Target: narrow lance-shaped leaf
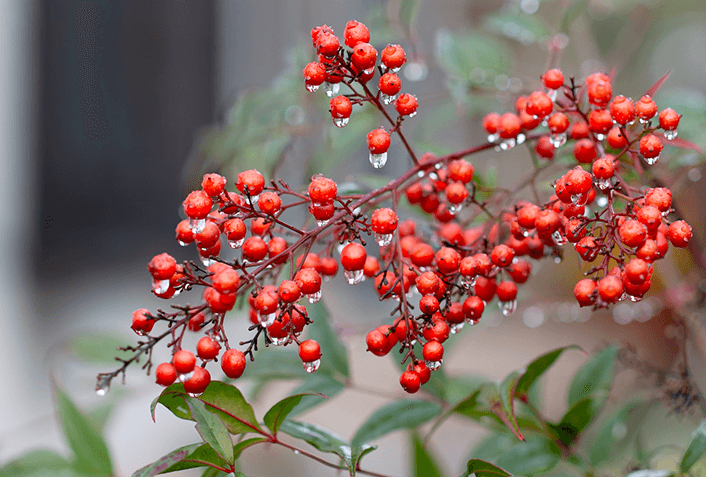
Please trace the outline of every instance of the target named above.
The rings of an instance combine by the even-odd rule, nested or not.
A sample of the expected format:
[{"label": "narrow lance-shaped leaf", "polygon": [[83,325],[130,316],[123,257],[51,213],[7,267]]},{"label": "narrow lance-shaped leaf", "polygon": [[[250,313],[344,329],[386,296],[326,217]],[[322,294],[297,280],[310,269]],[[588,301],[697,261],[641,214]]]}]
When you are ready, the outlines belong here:
[{"label": "narrow lance-shaped leaf", "polygon": [[180,462],[198,448],[204,444],[202,443],[197,443],[178,448],[163,456],[154,462],[140,469],[133,473],[132,477],[152,477],[165,471],[176,463]]},{"label": "narrow lance-shaped leaf", "polygon": [[441,477],[443,475],[439,469],[438,465],[432,455],[424,446],[416,432],[412,432],[411,438],[413,449],[413,461],[414,477]]},{"label": "narrow lance-shaped leaf", "polygon": [[316,393],[300,393],[284,398],[270,408],[263,419],[266,426],[272,431],[273,435],[276,435],[280,425],[305,396],[315,396],[319,398],[325,398],[326,396]]},{"label": "narrow lance-shaped leaf", "polygon": [[639,399],[631,400],[620,407],[613,414],[602,426],[594,439],[589,451],[589,461],[593,466],[597,466],[611,459],[611,457],[617,457],[616,449],[625,449],[635,436],[650,406],[644,400]]},{"label": "narrow lance-shaped leaf", "polygon": [[205,404],[201,401],[193,397],[186,397],[185,399],[193,417],[196,422],[196,428],[199,434],[218,454],[222,458],[231,465],[234,463],[233,445],[226,427],[221,418],[207,410]]},{"label": "narrow lance-shaped leaf", "polygon": [[595,355],[585,364],[577,372],[571,382],[568,394],[568,404],[571,408],[580,401],[590,396],[604,399],[608,394],[612,386],[615,369],[615,365],[617,354],[617,347],[613,346],[609,346]]},{"label": "narrow lance-shaped leaf", "polygon": [[425,423],[434,417],[440,414],[442,408],[437,404],[425,401],[402,400],[390,403],[376,410],[359,428],[356,432],[352,440],[353,445],[357,445],[374,440],[396,430],[415,428]]},{"label": "narrow lance-shaped leaf", "polygon": [[520,377],[520,372],[514,372],[509,375],[499,384],[489,383],[482,387],[479,394],[479,399],[486,402],[491,410],[519,440],[525,440],[520,430],[514,411],[514,394],[517,383]]},{"label": "narrow lance-shaped leaf", "polygon": [[328,368],[335,372],[339,373],[345,377],[349,377],[348,353],[346,348],[331,325],[326,308],[320,303],[307,307],[310,318],[316,323],[311,328],[311,338],[317,341],[321,348],[323,358],[320,370]]},{"label": "narrow lance-shaped leaf", "polygon": [[318,372],[307,378],[296,388],[291,392],[294,394],[305,394],[299,403],[289,414],[292,417],[297,416],[316,406],[327,402],[326,399],[320,399],[323,397],[329,399],[333,398],[345,389],[345,385],[339,381],[328,375],[319,375]]},{"label": "narrow lance-shaped leaf", "polygon": [[654,96],[654,95],[673,72],[673,68],[670,68],[667,72],[656,81],[645,93],[645,95]]},{"label": "narrow lance-shaped leaf", "polygon": [[474,474],[477,477],[509,477],[511,474],[499,467],[479,459],[472,459],[467,462],[467,468],[465,473],[460,477],[468,477]]},{"label": "narrow lance-shaped leaf", "polygon": [[536,359],[526,367],[526,370],[522,374],[517,384],[515,391],[515,396],[521,400],[527,400],[529,389],[554,363],[564,351],[575,349],[581,351],[581,347],[574,345],[556,349],[541,356]]},{"label": "narrow lance-shaped leaf", "polygon": [[589,397],[578,402],[567,411],[558,425],[553,426],[561,442],[568,446],[572,444],[588,426],[597,414],[600,408],[600,403],[593,398]]},{"label": "narrow lance-shaped leaf", "polygon": [[695,463],[700,459],[701,459],[706,451],[706,420],[704,420],[696,430],[693,435],[692,440],[684,455],[680,464],[680,473],[687,473]]},{"label": "narrow lance-shaped leaf", "polygon": [[77,472],[71,464],[63,457],[53,452],[45,450],[30,451],[0,467],[0,477],[72,477],[77,476]]}]

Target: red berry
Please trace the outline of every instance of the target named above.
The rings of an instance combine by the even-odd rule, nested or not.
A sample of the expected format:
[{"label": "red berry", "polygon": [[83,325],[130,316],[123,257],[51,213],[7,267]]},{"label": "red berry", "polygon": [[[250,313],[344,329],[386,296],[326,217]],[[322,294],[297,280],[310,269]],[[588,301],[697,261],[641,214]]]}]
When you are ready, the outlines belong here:
[{"label": "red berry", "polygon": [[612,96],[612,88],[609,80],[605,77],[592,82],[587,78],[586,82],[588,83],[588,98],[590,103],[596,106],[601,107],[607,106]]},{"label": "red berry", "polygon": [[190,192],[182,204],[183,210],[187,216],[192,219],[205,219],[210,212],[213,204],[212,200],[207,193],[202,190]]},{"label": "red berry", "polygon": [[406,370],[408,371],[403,372],[400,378],[400,384],[406,392],[411,394],[415,393],[420,389],[421,385],[421,378],[419,374],[415,371]]},{"label": "red berry", "polygon": [[488,134],[494,134],[498,131],[500,124],[500,116],[496,113],[489,113],[484,117],[483,122],[483,126]]},{"label": "red berry", "polygon": [[613,126],[613,122],[611,117],[611,113],[605,109],[594,109],[589,115],[589,126],[591,131],[598,134],[604,134],[610,130]]},{"label": "red berry", "polygon": [[367,256],[366,250],[361,244],[355,243],[350,243],[345,246],[341,252],[341,264],[345,270],[352,271],[363,270]]},{"label": "red berry", "polygon": [[614,126],[609,130],[607,137],[607,141],[611,148],[620,149],[624,147],[627,143],[627,141],[625,137],[618,126]]},{"label": "red berry", "polygon": [[647,134],[640,139],[640,152],[645,158],[650,159],[655,158],[659,156],[663,148],[661,141],[655,135],[651,134]]},{"label": "red berry", "polygon": [[435,313],[439,310],[439,301],[435,296],[431,295],[424,295],[420,300],[419,304],[419,308],[422,313],[426,315],[431,315]]},{"label": "red berry", "polygon": [[[389,72],[384,74],[380,77],[378,85],[379,90],[384,94],[392,97],[398,94],[401,89],[401,81],[399,77],[394,73]],[[384,49],[383,52],[384,55]]]},{"label": "red berry", "polygon": [[608,275],[599,280],[598,285],[598,294],[603,301],[607,303],[616,303],[620,298],[624,292],[621,280],[612,275]]},{"label": "red berry", "polygon": [[435,258],[436,260],[436,265],[440,272],[444,274],[449,274],[458,270],[460,264],[461,258],[457,251],[448,247],[442,247],[436,254]]},{"label": "red berry", "polygon": [[584,121],[579,121],[572,123],[569,129],[569,137],[572,139],[577,140],[581,139],[588,138],[590,133],[590,128],[589,124]]},{"label": "red berry", "polygon": [[651,188],[646,191],[645,196],[645,205],[652,205],[658,208],[663,213],[670,211],[672,200],[672,194],[669,188],[659,188]]},{"label": "red berry", "polygon": [[587,278],[579,281],[575,286],[574,291],[574,295],[576,299],[581,307],[593,305],[596,301],[597,297],[597,293],[596,292],[597,286],[595,281]]},{"label": "red berry", "polygon": [[330,110],[331,114],[334,119],[341,118],[349,118],[351,114],[352,110],[352,105],[349,99],[346,96],[340,95],[330,99]]},{"label": "red berry", "polygon": [[302,268],[295,276],[294,280],[299,286],[302,293],[307,295],[314,294],[320,291],[322,280],[320,275],[314,268]]},{"label": "red berry", "polygon": [[268,251],[268,246],[262,238],[258,236],[254,236],[247,239],[242,246],[242,255],[243,259],[251,263],[258,262],[266,258]]},{"label": "red berry", "polygon": [[618,230],[621,241],[628,247],[640,247],[646,241],[648,229],[644,225],[635,219],[628,219],[620,226]]},{"label": "red berry", "polygon": [[442,360],[444,351],[443,345],[437,341],[428,341],[423,347],[423,357],[425,361],[430,362],[437,362]]},{"label": "red berry", "polygon": [[313,177],[308,188],[308,193],[313,203],[325,203],[334,200],[337,194],[337,184],[332,180],[319,175]]},{"label": "red berry", "polygon": [[168,280],[176,271],[176,260],[167,253],[163,253],[153,257],[148,266],[148,270],[155,280]]},{"label": "red berry", "polygon": [[226,376],[232,379],[237,379],[242,375],[246,366],[246,359],[244,355],[240,350],[230,349],[225,351],[221,359],[221,367]]},{"label": "red berry", "polygon": [[381,154],[385,153],[389,149],[390,143],[390,136],[388,132],[383,128],[371,130],[367,135],[367,146],[369,150],[372,154]]},{"label": "red berry", "polygon": [[241,240],[246,236],[247,230],[245,223],[240,219],[230,219],[223,224],[223,231],[226,236],[227,240],[233,242],[237,242]]},{"label": "red berry", "polygon": [[568,117],[564,113],[558,112],[551,115],[548,120],[548,128],[552,133],[557,134],[564,133],[568,128],[570,124]]},{"label": "red berry", "polygon": [[261,212],[268,215],[274,215],[279,212],[282,204],[282,201],[279,195],[274,192],[268,192],[261,193],[258,199],[258,206]]},{"label": "red berry", "polygon": [[644,121],[647,121],[654,117],[657,112],[657,107],[655,102],[649,95],[645,95],[636,103],[635,107],[637,116]]},{"label": "red berry", "polygon": [[169,363],[162,363],[158,365],[155,371],[156,383],[163,386],[168,386],[174,383],[177,377],[177,374],[175,370],[173,365]]},{"label": "red berry", "polygon": [[526,110],[527,114],[541,118],[542,118],[550,114],[553,108],[553,102],[546,93],[539,91],[535,91],[530,94],[527,100]]},{"label": "red berry", "polygon": [[173,356],[172,361],[175,369],[177,373],[181,374],[185,374],[189,373],[194,370],[196,362],[196,358],[193,353],[187,350],[178,350]]},{"label": "red berry", "polygon": [[314,340],[306,340],[300,344],[299,349],[299,356],[303,362],[313,362],[320,359],[322,355],[320,347],[318,343]]},{"label": "red berry", "polygon": [[228,294],[236,292],[240,284],[240,278],[237,272],[229,267],[219,271],[212,276],[212,285],[220,294]]},{"label": "red berry", "polygon": [[370,34],[366,25],[357,21],[353,20],[348,22],[344,31],[344,41],[347,47],[354,48],[359,43],[364,42],[366,43],[370,41]]},{"label": "red berry", "polygon": [[597,156],[597,151],[594,142],[588,138],[584,138],[577,141],[574,145],[573,153],[576,160],[580,163],[591,163]]},{"label": "red berry", "polygon": [[517,260],[512,263],[507,269],[508,272],[513,280],[517,283],[521,284],[527,281],[532,270],[532,264],[524,260]]},{"label": "red berry", "polygon": [[404,93],[395,101],[395,108],[400,116],[411,115],[415,114],[418,106],[417,97],[410,94]]},{"label": "red berry", "polygon": [[517,294],[518,290],[517,286],[514,282],[510,281],[501,281],[497,286],[496,292],[498,299],[502,302],[510,302],[516,299]]},{"label": "red berry", "polygon": [[197,353],[199,357],[203,360],[211,360],[217,357],[219,353],[221,348],[220,344],[208,336],[204,336],[198,341],[197,346]]},{"label": "red berry", "polygon": [[367,350],[377,356],[383,356],[387,353],[385,351],[387,347],[388,339],[383,332],[377,329],[374,329],[367,334],[366,337]]},{"label": "red berry", "polygon": [[541,78],[542,82],[547,88],[552,89],[556,89],[560,88],[563,84],[564,80],[564,76],[560,69],[549,69]]},{"label": "red berry", "polygon": [[220,230],[216,224],[210,220],[207,220],[205,225],[201,232],[194,235],[194,239],[199,249],[209,249],[215,245],[218,241],[220,236]]},{"label": "red berry", "polygon": [[339,50],[340,44],[339,38],[331,33],[332,34],[323,34],[319,35],[316,41],[314,46],[316,47],[317,53],[321,55],[326,58],[334,57]]},{"label": "red berry", "polygon": [[366,42],[361,42],[353,47],[353,52],[351,56],[351,60],[352,64],[357,70],[362,71],[368,70],[375,67],[377,59],[377,51],[373,46]]},{"label": "red berry", "polygon": [[522,123],[519,116],[515,114],[511,113],[504,113],[499,119],[498,128],[497,128],[499,136],[504,139],[509,139],[516,138],[522,129]]},{"label": "red berry", "polygon": [[501,244],[494,247],[490,256],[491,260],[493,264],[499,267],[505,267],[510,265],[515,255],[514,250],[506,245]]},{"label": "red berry", "polygon": [[635,120],[636,112],[634,104],[632,100],[621,95],[619,95],[614,98],[609,107],[611,116],[618,124],[625,125]]},{"label": "red berry", "polygon": [[688,223],[683,220],[678,220],[669,225],[667,237],[674,247],[683,248],[687,246],[692,237],[692,227]]},{"label": "red berry", "polygon": [[468,191],[465,186],[465,185],[459,182],[453,182],[449,184],[445,190],[445,196],[449,203],[455,205],[460,204],[464,202],[468,196]]},{"label": "red berry", "polygon": [[224,191],[226,183],[226,178],[218,174],[213,173],[209,174],[205,174],[201,184],[202,188],[209,196],[213,197],[217,197],[221,195]]},{"label": "red berry", "polygon": [[677,114],[674,110],[670,108],[666,108],[660,112],[659,117],[659,121],[660,127],[666,131],[672,131],[677,129],[678,125],[681,115]]},{"label": "red berry", "polygon": [[297,301],[301,296],[301,290],[299,286],[295,281],[289,280],[284,280],[280,285],[278,289],[278,295],[281,300],[286,303],[292,303]]},{"label": "red berry", "polygon": [[312,28],[311,33],[312,42],[313,46],[316,46],[316,42],[320,35],[334,35],[333,29],[326,25],[316,27]]},{"label": "red berry", "polygon": [[662,222],[662,215],[659,209],[652,205],[646,205],[637,212],[636,216],[639,221],[646,226],[650,235],[655,234]]},{"label": "red berry", "polygon": [[406,61],[406,57],[405,53],[403,49],[400,45],[394,44],[396,45],[387,45],[381,53],[381,61],[387,68],[392,69],[397,69],[401,67]]},{"label": "red berry", "polygon": [[192,394],[197,395],[203,393],[206,389],[210,383],[211,379],[210,374],[207,370],[201,367],[195,367],[193,370],[193,374],[190,379],[184,382],[184,389],[188,394]]},{"label": "red berry", "polygon": [[592,169],[593,175],[597,178],[606,180],[611,178],[614,174],[615,169],[613,160],[608,160],[610,159],[604,157],[596,160],[592,165]]},{"label": "red berry", "polygon": [[625,270],[625,275],[627,279],[635,285],[639,285],[645,282],[648,278],[648,274],[649,266],[647,262],[639,258],[634,258],[626,265]]},{"label": "red berry", "polygon": [[548,160],[553,159],[556,149],[554,145],[553,145],[549,136],[541,136],[538,140],[535,147],[535,151],[539,156]]},{"label": "red berry", "polygon": [[391,208],[382,208],[374,211],[371,218],[371,227],[374,233],[381,234],[391,234],[397,229],[398,223],[398,216]]},{"label": "red berry", "polygon": [[379,272],[380,268],[379,261],[374,257],[368,256],[365,263],[364,268],[364,275],[369,278],[373,277]]},{"label": "red berry", "polygon": [[131,328],[138,334],[144,334],[149,333],[152,329],[154,325],[155,321],[151,316],[150,311],[144,308],[142,308],[133,312],[132,317],[132,324]]},{"label": "red berry", "polygon": [[469,183],[473,178],[474,172],[474,168],[472,164],[463,159],[458,159],[449,163],[447,170],[450,181],[456,181],[465,184]]}]

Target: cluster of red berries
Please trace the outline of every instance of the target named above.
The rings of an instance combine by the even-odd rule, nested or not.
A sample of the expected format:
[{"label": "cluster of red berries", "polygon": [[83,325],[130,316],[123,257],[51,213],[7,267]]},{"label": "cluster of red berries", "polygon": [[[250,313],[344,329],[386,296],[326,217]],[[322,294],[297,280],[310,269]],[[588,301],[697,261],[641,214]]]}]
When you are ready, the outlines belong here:
[{"label": "cluster of red berries", "polygon": [[[658,114],[659,126],[651,123],[659,110],[647,94],[636,103],[623,96],[613,97],[610,78],[601,72],[590,75],[581,86],[555,68],[542,75],[543,88],[517,100],[517,113],[489,114],[483,120],[490,144],[441,157],[425,154],[412,168],[382,188],[360,195],[340,195],[335,181],[316,174],[304,192],[295,191],[282,180],[267,182],[257,169],[239,172],[234,191],[226,191],[227,179],[219,174],[205,174],[201,189],[189,193],[182,205],[186,218],[176,226],[176,239],[183,247],[195,242],[203,266],[190,261],[179,264],[168,253],[155,256],[148,265],[154,294],[165,299],[201,286],[203,303],[171,313],[137,310],[133,315],[132,330],[149,338],[136,349],[140,355],[166,336],[171,336],[172,360],[157,367],[156,382],[167,386],[179,379],[190,394],[202,393],[211,379],[204,366],[219,359],[225,376],[236,379],[243,374],[248,354],[252,360],[262,334],[266,345],[285,346],[296,343],[305,371],[314,372],[320,366],[321,350],[315,340],[299,340],[306,326],[312,323],[302,302],[316,303],[322,298],[322,280],[336,276],[340,265],[347,283],[355,285],[370,278],[380,299],[396,302],[392,323],[379,326],[366,335],[367,350],[379,357],[397,347],[408,365],[399,382],[408,393],[415,393],[442,364],[445,340],[465,326],[478,324],[489,302],[496,297],[503,315],[514,313],[519,286],[529,280],[533,261],[549,256],[560,259],[562,245],[572,243],[580,257],[593,265],[573,291],[580,306],[605,307],[624,299],[638,300],[650,289],[653,263],[667,254],[668,244],[685,248],[692,237],[691,227],[682,220],[669,220],[673,212],[671,192],[666,186],[644,189],[629,185],[618,169],[656,163],[664,143],[674,140],[680,116],[668,107]],[[351,20],[344,31],[345,49],[327,25],[314,28],[310,34],[320,59],[304,68],[305,86],[312,92],[323,84],[330,97],[332,120],[341,127],[347,123],[353,104],[371,103],[388,119],[392,127],[372,130],[366,137],[371,161],[376,168],[384,165],[392,133],[398,133],[408,149],[399,127],[404,117],[414,115],[418,104],[411,94],[396,98],[397,121],[384,110],[400,92],[401,82],[396,73],[405,62],[405,51],[398,45],[388,45],[380,55],[378,92],[373,94],[365,84],[374,76],[379,57],[365,25]],[[550,160],[570,138],[577,164],[553,183],[555,194],[545,202],[516,201],[509,188],[481,201],[476,196],[473,165],[462,157],[489,147],[504,151],[526,141],[536,141],[534,152]],[[253,336],[244,351],[230,348],[223,327],[225,314],[247,294]],[[400,220],[397,204],[402,195],[432,217],[432,228],[420,227],[414,219]],[[285,221],[288,209],[306,206],[313,219],[300,228]],[[196,346],[196,354],[181,347],[185,329],[205,333]],[[229,259],[221,256],[222,239],[237,255]],[[165,322],[167,330],[158,336],[150,334],[157,322]],[[342,82],[351,89],[351,95],[337,95]],[[470,225],[482,213],[488,217],[481,225]],[[112,378],[118,372],[99,376],[99,385]],[[377,246],[367,244],[362,235],[373,235]],[[415,356],[415,343],[422,344],[422,357]],[[549,132],[527,134],[544,126]]]}]

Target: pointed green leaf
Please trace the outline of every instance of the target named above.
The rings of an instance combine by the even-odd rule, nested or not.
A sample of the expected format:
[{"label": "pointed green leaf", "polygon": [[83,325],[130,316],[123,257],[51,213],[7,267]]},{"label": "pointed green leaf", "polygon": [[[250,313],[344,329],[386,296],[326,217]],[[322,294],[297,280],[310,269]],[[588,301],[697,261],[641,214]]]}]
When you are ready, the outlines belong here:
[{"label": "pointed green leaf", "polygon": [[340,374],[345,377],[349,377],[348,353],[346,348],[335,331],[332,327],[328,312],[321,302],[309,307],[308,308],[309,317],[314,321],[314,325],[310,327],[310,337],[318,342],[321,348],[323,358],[320,371],[328,368],[332,371]]},{"label": "pointed green leaf", "polygon": [[600,410],[600,405],[594,398],[587,398],[580,401],[567,411],[558,425],[553,426],[561,442],[568,446],[572,444],[593,420]]},{"label": "pointed green leaf", "polygon": [[[258,352],[254,362],[248,361],[246,372],[241,379],[257,379],[269,381],[279,379],[301,379],[306,374],[303,369],[301,360],[296,350],[288,349],[278,349],[282,347],[269,347]],[[328,374],[325,369],[320,368],[316,374]]]},{"label": "pointed green leaf", "polygon": [[196,430],[205,442],[209,444],[225,461],[232,465],[234,462],[233,445],[228,430],[222,420],[216,415],[206,410],[205,404],[201,401],[193,397],[187,396],[185,400],[191,412],[192,417],[196,422]]},{"label": "pointed green leaf", "polygon": [[313,424],[291,420],[285,420],[280,426],[279,430],[291,436],[305,441],[320,451],[338,455],[345,463],[348,468],[350,476],[354,476],[356,467],[362,456],[377,448],[376,446],[372,446],[365,444],[361,446],[351,446],[341,437],[327,429]]},{"label": "pointed green leaf", "polygon": [[59,387],[54,388],[57,412],[65,435],[75,457],[74,464],[79,471],[98,476],[107,476],[112,475],[112,466],[110,454],[104,439],[93,424],[82,414],[66,394]]},{"label": "pointed green leaf", "polygon": [[525,440],[520,430],[514,408],[514,394],[517,383],[520,378],[520,373],[516,371],[507,376],[500,384],[489,383],[481,387],[477,400],[481,403],[486,404],[491,412],[500,419],[511,432],[520,440]]},{"label": "pointed green leaf", "polygon": [[505,432],[500,433],[492,433],[478,443],[470,452],[470,456],[480,459],[490,461],[494,461],[501,455],[512,447],[517,444],[517,440],[512,434]]},{"label": "pointed green leaf", "polygon": [[[229,470],[230,464],[223,459],[208,443],[202,443],[179,461],[175,463],[166,469],[161,471],[160,474],[164,474],[182,470],[200,467],[207,466],[223,470]],[[155,474],[145,474],[148,475],[157,475]]]},{"label": "pointed green leaf", "polygon": [[561,455],[561,451],[557,445],[544,437],[534,436],[528,438],[526,442],[519,442],[506,452],[501,455],[496,461],[498,465],[509,472],[514,475],[532,475],[550,470],[558,463]]},{"label": "pointed green leaf", "polygon": [[554,363],[564,351],[573,349],[580,350],[582,349],[575,345],[556,349],[541,356],[528,365],[520,378],[517,384],[515,392],[516,397],[521,400],[527,399],[530,388],[543,374],[550,367],[554,364]]},{"label": "pointed green leaf", "polygon": [[263,419],[265,424],[271,431],[273,435],[276,435],[280,425],[305,396],[313,396],[317,398],[325,398],[326,396],[316,393],[298,393],[285,398],[281,400],[269,409]]},{"label": "pointed green leaf", "polygon": [[197,443],[178,448],[170,452],[154,462],[136,471],[131,477],[152,477],[165,471],[175,464],[183,460],[197,449],[203,445],[202,443]]},{"label": "pointed green leaf", "polygon": [[432,455],[424,446],[416,432],[413,432],[411,436],[413,451],[413,456],[412,467],[414,470],[414,477],[442,477],[442,474],[437,463]]},{"label": "pointed green leaf", "polygon": [[84,333],[75,335],[66,341],[66,346],[69,352],[74,358],[89,363],[114,365],[116,356],[125,355],[126,351],[118,351],[117,347],[123,347],[130,343],[130,340],[120,336],[109,334]]},{"label": "pointed green leaf", "polygon": [[509,477],[511,474],[499,467],[487,462],[477,459],[470,459],[467,464],[467,471],[460,477],[468,477],[475,474],[475,477]]},{"label": "pointed green leaf", "polygon": [[45,450],[37,450],[25,454],[6,464],[0,468],[0,477],[74,477],[78,475],[71,463],[61,456],[51,451]]},{"label": "pointed green leaf", "polygon": [[692,440],[683,457],[680,464],[680,472],[684,473],[688,472],[695,463],[700,459],[701,459],[706,451],[706,420],[703,420],[698,428],[694,432]]},{"label": "pointed green leaf", "polygon": [[612,386],[615,370],[615,364],[617,356],[617,347],[613,346],[609,346],[595,355],[585,364],[578,371],[574,376],[570,385],[568,396],[568,406],[572,407],[585,398],[592,396],[598,398],[605,398],[609,393]]},{"label": "pointed green leaf", "polygon": [[359,428],[356,432],[352,440],[354,445],[372,441],[391,432],[402,429],[410,429],[415,428],[423,424],[440,414],[441,408],[438,404],[425,401],[401,400],[383,406],[374,412]]},{"label": "pointed green leaf", "polygon": [[[252,407],[244,398],[242,394],[235,386],[218,381],[212,381],[204,393],[196,399],[203,402],[208,410],[220,417],[228,430],[232,434],[238,434],[250,432],[254,432],[264,435],[268,435],[261,428],[255,417]],[[153,409],[158,403],[162,404],[178,417],[182,419],[194,420],[185,400],[187,396],[181,383],[167,387],[153,404]]]},{"label": "pointed green leaf", "polygon": [[298,394],[309,394],[304,396],[296,407],[290,412],[290,417],[297,416],[316,406],[328,401],[320,398],[323,397],[330,399],[339,394],[345,387],[345,385],[328,375],[318,375],[318,371],[306,379],[296,388],[291,392]]},{"label": "pointed green leaf", "polygon": [[595,438],[590,448],[589,461],[593,466],[597,466],[606,462],[617,456],[619,450],[626,449],[639,429],[650,406],[643,399],[636,399],[628,402],[622,405],[613,414],[602,426]]}]

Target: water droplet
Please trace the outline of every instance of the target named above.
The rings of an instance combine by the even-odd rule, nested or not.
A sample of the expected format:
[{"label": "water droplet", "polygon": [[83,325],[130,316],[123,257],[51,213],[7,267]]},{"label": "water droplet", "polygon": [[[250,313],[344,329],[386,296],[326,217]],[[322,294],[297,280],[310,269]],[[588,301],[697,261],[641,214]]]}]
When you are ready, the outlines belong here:
[{"label": "water droplet", "polygon": [[516,139],[512,138],[510,138],[504,140],[500,142],[500,147],[501,149],[506,151],[512,149],[516,144]]},{"label": "water droplet", "polygon": [[373,74],[375,70],[375,66],[372,67],[365,70],[363,70],[363,74],[368,75]]},{"label": "water droplet", "polygon": [[447,209],[451,215],[456,215],[463,207],[463,203],[458,203],[460,204],[449,204]]},{"label": "water droplet", "polygon": [[604,134],[598,133],[594,135],[596,136],[597,141],[601,141],[605,140],[607,136]]},{"label": "water droplet", "polygon": [[471,326],[473,326],[479,323],[480,321],[480,317],[476,317],[478,318],[466,318],[466,323],[467,323]]},{"label": "water droplet", "polygon": [[461,278],[460,282],[460,286],[465,289],[475,286],[476,280],[476,276],[472,276],[472,277],[462,275]]},{"label": "water droplet", "polygon": [[200,260],[204,266],[209,267],[217,262],[214,260],[213,259],[201,256],[199,256]]},{"label": "water droplet", "polygon": [[640,116],[639,121],[640,123],[644,125],[645,124],[649,123],[650,120],[649,119],[645,119],[641,117]]},{"label": "water droplet", "polygon": [[488,142],[490,142],[492,143],[496,141],[499,137],[500,136],[496,133],[492,134],[489,134],[487,137]]},{"label": "water droplet", "polygon": [[623,292],[623,293],[619,299],[620,302],[624,301],[628,299],[628,294],[625,292]]},{"label": "water droplet", "polygon": [[[560,231],[556,230],[551,236],[557,246],[563,246],[566,242],[566,238],[562,235]],[[558,263],[560,262],[556,262],[556,258],[554,263]]]},{"label": "water droplet", "polygon": [[369,160],[372,166],[377,169],[384,167],[387,161],[387,152],[379,154],[373,154],[372,151],[369,155]]},{"label": "water droplet", "polygon": [[588,194],[574,194],[576,195],[571,195],[571,202],[575,205],[579,206],[583,205],[587,202],[588,196]]},{"label": "water droplet", "polygon": [[454,323],[450,324],[449,329],[450,327],[450,332],[451,334],[455,334],[462,330],[464,326],[465,323],[463,322],[459,323]]},{"label": "water droplet", "polygon": [[443,362],[443,360],[435,361],[430,361],[428,360],[424,362],[431,371],[432,371],[436,370],[440,368]]},{"label": "water droplet", "polygon": [[600,207],[605,207],[608,203],[608,198],[605,196],[601,196],[596,199],[596,204]]},{"label": "water droplet", "polygon": [[556,134],[551,134],[550,137],[550,141],[552,145],[556,148],[558,148],[562,146],[566,143],[567,139],[567,134],[565,133],[560,133]]},{"label": "water droplet", "polygon": [[242,239],[236,240],[228,240],[228,245],[233,249],[237,249],[241,247],[245,240],[244,236]]},{"label": "water droplet", "polygon": [[382,93],[381,94],[381,99],[384,104],[388,105],[395,101],[397,97],[397,94],[393,95],[389,95]]},{"label": "water droplet", "polygon": [[183,247],[187,246],[190,244],[185,242],[184,242],[180,240],[178,240],[179,245]]},{"label": "water droplet", "polygon": [[315,92],[319,89],[320,85],[306,84],[306,90],[309,92]]},{"label": "water droplet", "polygon": [[188,381],[194,374],[194,372],[192,370],[191,372],[183,374],[181,374],[178,376],[180,381],[185,382],[183,381]]},{"label": "water droplet", "polygon": [[548,89],[546,94],[547,94],[552,101],[552,102],[556,101],[556,100],[558,93],[558,89]]},{"label": "water droplet", "polygon": [[191,397],[196,398],[200,397],[203,393],[186,393]]},{"label": "water droplet", "polygon": [[562,261],[562,257],[559,255],[558,255],[554,257],[554,263],[556,264],[560,264]]},{"label": "water droplet", "polygon": [[162,294],[166,292],[168,288],[170,283],[169,279],[163,280],[159,280],[153,279],[152,282],[152,287],[153,291],[157,294]]},{"label": "water droplet", "polygon": [[318,303],[321,300],[322,292],[320,289],[318,292],[310,294],[307,295],[308,301],[312,304]]},{"label": "water droplet", "polygon": [[189,226],[193,234],[197,234],[201,232],[202,232],[205,227],[206,221],[206,219],[197,219],[189,218]]},{"label": "water droplet", "polygon": [[327,220],[318,220],[316,221],[318,226],[321,227],[327,225],[330,221],[330,219],[325,219]]},{"label": "water droplet", "polygon": [[499,307],[501,311],[504,316],[508,316],[515,312],[515,311],[517,307],[517,300],[510,300],[512,301],[500,302],[499,303]]},{"label": "water droplet", "polygon": [[381,234],[375,233],[374,236],[376,241],[379,246],[386,246],[390,244],[392,240],[393,236],[393,234]]},{"label": "water droplet", "polygon": [[272,313],[263,315],[264,314],[258,314],[258,320],[261,325],[265,327],[268,327],[273,324],[276,318],[276,313]]},{"label": "water droplet", "polygon": [[316,360],[311,362],[303,362],[303,366],[306,372],[308,373],[312,373],[316,371],[320,366],[321,363],[320,358]]},{"label": "water droplet", "polygon": [[333,97],[337,95],[340,89],[340,83],[335,83],[325,82],[324,85],[324,89],[327,96],[328,97]]},{"label": "water droplet", "polygon": [[293,449],[293,451],[295,455],[299,455],[300,453],[300,451],[295,449],[294,451]]},{"label": "water droplet", "polygon": [[352,285],[358,284],[363,280],[364,276],[364,272],[361,268],[361,270],[344,270],[344,276],[348,283]]},{"label": "water droplet", "polygon": [[275,338],[271,337],[272,344],[275,346],[285,345],[289,343],[291,339],[288,335],[287,337],[277,338]]},{"label": "water droplet", "polygon": [[647,165],[652,165],[656,164],[659,160],[660,159],[660,155],[657,155],[657,156],[650,158],[649,158],[642,156]]},{"label": "water droplet", "polygon": [[678,134],[677,130],[675,129],[673,130],[666,130],[664,131],[664,135],[665,139],[670,140],[670,141],[676,138]]},{"label": "water droplet", "polygon": [[629,300],[632,302],[637,302],[641,301],[643,297],[641,296],[636,296],[628,295]]},{"label": "water droplet", "polygon": [[340,128],[341,128],[345,127],[348,123],[349,122],[349,118],[347,117],[343,118],[333,118],[333,121],[336,126]]},{"label": "water droplet", "polygon": [[104,396],[108,393],[110,386],[110,378],[106,376],[102,377],[99,377],[96,386],[95,391],[98,396]]},{"label": "water droplet", "polygon": [[416,116],[417,115],[417,111],[415,109],[415,111],[409,114],[409,118],[412,118]]},{"label": "water droplet", "polygon": [[611,187],[612,185],[611,180],[602,178],[595,181],[595,182],[597,186],[600,190],[605,190]]}]

